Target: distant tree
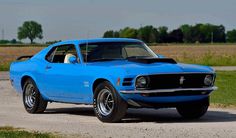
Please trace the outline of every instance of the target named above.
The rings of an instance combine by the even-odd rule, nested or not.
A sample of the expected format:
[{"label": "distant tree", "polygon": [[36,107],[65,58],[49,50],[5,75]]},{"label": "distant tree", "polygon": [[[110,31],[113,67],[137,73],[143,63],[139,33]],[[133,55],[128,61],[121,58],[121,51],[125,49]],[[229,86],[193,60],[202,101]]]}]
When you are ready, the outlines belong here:
[{"label": "distant tree", "polygon": [[234,29],[232,30],[227,32],[227,38],[226,36],[227,42],[232,42],[230,43],[235,42],[236,42],[236,29]]},{"label": "distant tree", "polygon": [[22,26],[18,28],[18,38],[19,40],[26,39],[26,38],[30,39],[30,42],[33,43],[34,39],[38,38],[41,39],[43,38],[42,32],[43,34],[42,26],[38,23],[34,21],[25,21]]},{"label": "distant tree", "polygon": [[226,42],[226,38],[225,27],[222,25],[218,25],[220,26],[214,26],[215,28],[212,35],[213,35],[212,38],[213,36],[213,41],[216,42]]},{"label": "distant tree", "polygon": [[187,24],[183,24],[185,25],[180,26],[180,28],[183,34],[183,42],[188,43],[192,43],[193,42],[192,37],[192,26]]},{"label": "distant tree", "polygon": [[120,30],[120,37],[125,38],[137,38],[137,30],[133,28],[128,27],[124,27],[126,28]]},{"label": "distant tree", "polygon": [[[138,29],[127,27],[119,30],[121,31],[116,31],[110,30],[105,32],[103,37],[120,37],[133,38],[137,38],[142,40],[147,43],[163,43],[174,42],[181,43],[179,42],[190,43],[194,43],[198,42],[202,43],[217,42],[226,42],[226,38],[225,27],[222,25],[216,25],[208,23],[205,24],[201,23],[197,23],[199,24],[191,25],[185,24],[180,26],[179,28],[172,30],[168,32],[168,28],[165,26],[163,26],[156,28],[150,25],[145,26]],[[232,32],[228,32],[227,37],[227,41],[231,41],[233,39],[232,36]]]},{"label": "distant tree", "polygon": [[61,42],[61,40],[56,40],[54,41],[47,41],[46,44],[50,45],[51,44],[58,43],[56,42]]},{"label": "distant tree", "polygon": [[225,29],[223,25],[219,25],[219,26],[211,24],[202,24],[200,23],[193,26],[191,26],[186,24],[181,26],[180,29],[182,30],[183,34],[183,41],[188,43],[191,42],[196,42],[207,43],[212,41],[215,42],[225,42]]},{"label": "distant tree", "polygon": [[171,31],[168,36],[168,42],[172,42],[181,43],[183,42],[183,33],[181,29],[176,29],[172,31]]},{"label": "distant tree", "polygon": [[103,36],[103,38],[116,38],[120,37],[120,36],[118,31],[109,30],[105,32]]},{"label": "distant tree", "polygon": [[203,24],[197,24],[193,26],[191,32],[192,41],[193,43],[198,42],[202,42],[203,36],[203,35],[200,30],[200,29]]},{"label": "distant tree", "polygon": [[0,44],[6,44],[10,43],[9,40],[0,40]]},{"label": "distant tree", "polygon": [[15,39],[13,39],[9,42],[12,44],[16,44],[17,42],[17,40]]},{"label": "distant tree", "polygon": [[161,43],[166,43],[168,38],[168,34],[167,30],[168,32],[168,27],[164,26],[160,26],[162,27],[158,27],[158,29],[157,29],[159,33],[158,42]]},{"label": "distant tree", "polygon": [[106,31],[103,35],[103,38],[109,38],[113,37],[113,30],[108,30],[110,31]]},{"label": "distant tree", "polygon": [[151,26],[145,26],[140,28],[139,27],[137,38],[141,39],[142,40],[147,43],[154,43],[158,42],[159,33],[155,27]]}]

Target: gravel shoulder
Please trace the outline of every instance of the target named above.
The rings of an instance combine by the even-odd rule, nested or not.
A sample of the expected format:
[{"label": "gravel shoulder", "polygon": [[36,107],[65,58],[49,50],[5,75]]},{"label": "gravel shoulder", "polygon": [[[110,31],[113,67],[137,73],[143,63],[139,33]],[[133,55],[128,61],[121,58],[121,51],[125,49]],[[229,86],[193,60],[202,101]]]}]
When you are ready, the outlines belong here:
[{"label": "gravel shoulder", "polygon": [[214,66],[213,68],[218,71],[236,71],[236,66]]},{"label": "gravel shoulder", "polygon": [[33,130],[45,132],[55,132],[70,136],[91,137],[137,137],[135,138],[144,137],[189,137],[193,138],[206,137],[236,137],[236,110],[230,109],[211,108],[205,116],[199,120],[184,120],[178,115],[175,109],[161,109],[157,110],[151,109],[133,109],[128,110],[128,113],[121,123],[102,123],[95,117],[91,106],[67,104],[53,103],[49,104],[45,113],[41,114],[29,114],[24,110],[21,96],[15,93],[10,84],[9,81],[0,81],[0,126],[10,126],[24,128],[28,130]]},{"label": "gravel shoulder", "polygon": [[7,71],[0,71],[0,81],[3,80],[9,80],[9,72]]}]

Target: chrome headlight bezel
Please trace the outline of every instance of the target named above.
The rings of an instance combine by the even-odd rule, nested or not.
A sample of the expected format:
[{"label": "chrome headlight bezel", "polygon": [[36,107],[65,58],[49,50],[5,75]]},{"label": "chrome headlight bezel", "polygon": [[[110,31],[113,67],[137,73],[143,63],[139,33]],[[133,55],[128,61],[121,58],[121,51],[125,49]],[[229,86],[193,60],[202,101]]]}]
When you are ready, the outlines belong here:
[{"label": "chrome headlight bezel", "polygon": [[150,78],[147,76],[138,76],[135,81],[135,87],[138,89],[147,89],[148,87],[150,82]]},{"label": "chrome headlight bezel", "polygon": [[212,86],[214,83],[214,76],[212,75],[206,75],[204,79],[204,85],[208,86]]}]

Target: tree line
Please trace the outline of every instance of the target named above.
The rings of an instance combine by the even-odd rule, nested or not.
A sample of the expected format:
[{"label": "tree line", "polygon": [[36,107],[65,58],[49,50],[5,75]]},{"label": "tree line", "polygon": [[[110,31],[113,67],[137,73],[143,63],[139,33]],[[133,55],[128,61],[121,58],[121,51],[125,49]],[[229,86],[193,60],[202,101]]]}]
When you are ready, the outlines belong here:
[{"label": "tree line", "polygon": [[185,24],[180,26],[179,28],[168,31],[168,27],[164,26],[161,26],[157,28],[151,25],[144,26],[137,29],[136,28],[126,27],[117,31],[118,30],[110,30],[106,31],[103,35],[104,38],[131,38],[140,39],[147,43],[208,43],[212,42],[221,43],[229,42],[231,43],[236,42],[236,29],[231,30],[226,32],[225,27],[222,25],[206,24],[198,23],[200,24],[191,25]]},{"label": "tree line", "polygon": [[[157,28],[151,25],[144,26],[137,29],[136,28],[126,27],[117,31],[118,30],[110,30],[106,31],[103,35],[104,38],[134,38],[142,40],[147,43],[208,43],[212,42],[221,43],[229,42],[232,43],[236,42],[236,29],[231,30],[226,32],[224,25],[205,24],[199,23],[200,24],[190,25],[186,24],[182,25],[178,28],[169,31],[167,26],[161,26]],[[6,40],[0,40],[0,44],[6,44],[10,43],[12,44],[19,43],[23,43],[19,40],[25,39],[29,39],[32,44],[36,38],[43,39],[43,32],[42,25],[34,21],[25,21],[18,29],[17,35],[18,39]],[[48,44],[54,43],[59,41],[51,41],[45,43]]]}]

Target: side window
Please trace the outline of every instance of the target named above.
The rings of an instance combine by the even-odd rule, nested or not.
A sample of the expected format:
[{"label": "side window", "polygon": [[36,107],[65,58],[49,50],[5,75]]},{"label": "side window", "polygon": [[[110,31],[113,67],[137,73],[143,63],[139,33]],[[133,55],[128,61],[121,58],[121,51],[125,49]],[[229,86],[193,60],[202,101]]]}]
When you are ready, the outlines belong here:
[{"label": "side window", "polygon": [[76,50],[74,45],[61,45],[63,46],[58,46],[53,48],[53,49],[49,51],[48,55],[46,56],[46,60],[53,63],[63,63],[67,60],[69,60],[64,58],[67,58],[72,55],[72,56],[76,56],[76,58],[78,58]]},{"label": "side window", "polygon": [[51,49],[48,53],[45,58],[48,62],[52,62],[53,58],[54,55],[57,47],[55,47]]},{"label": "side window", "polygon": [[97,55],[101,53],[101,50],[98,49],[98,45],[88,45],[87,48],[87,54],[86,51],[86,45],[84,44],[80,46],[81,53],[83,57],[85,63],[86,61],[87,63],[86,58],[88,60],[92,57],[90,56],[96,54]]},{"label": "side window", "polygon": [[[81,53],[83,57],[84,61],[85,62],[89,62],[99,59],[104,59],[108,58],[106,59],[113,58],[122,58],[121,47],[122,46],[112,45],[113,46],[106,44],[91,44],[85,45],[87,44],[81,44],[80,47]],[[86,51],[86,46],[87,48],[87,54]]]}]

